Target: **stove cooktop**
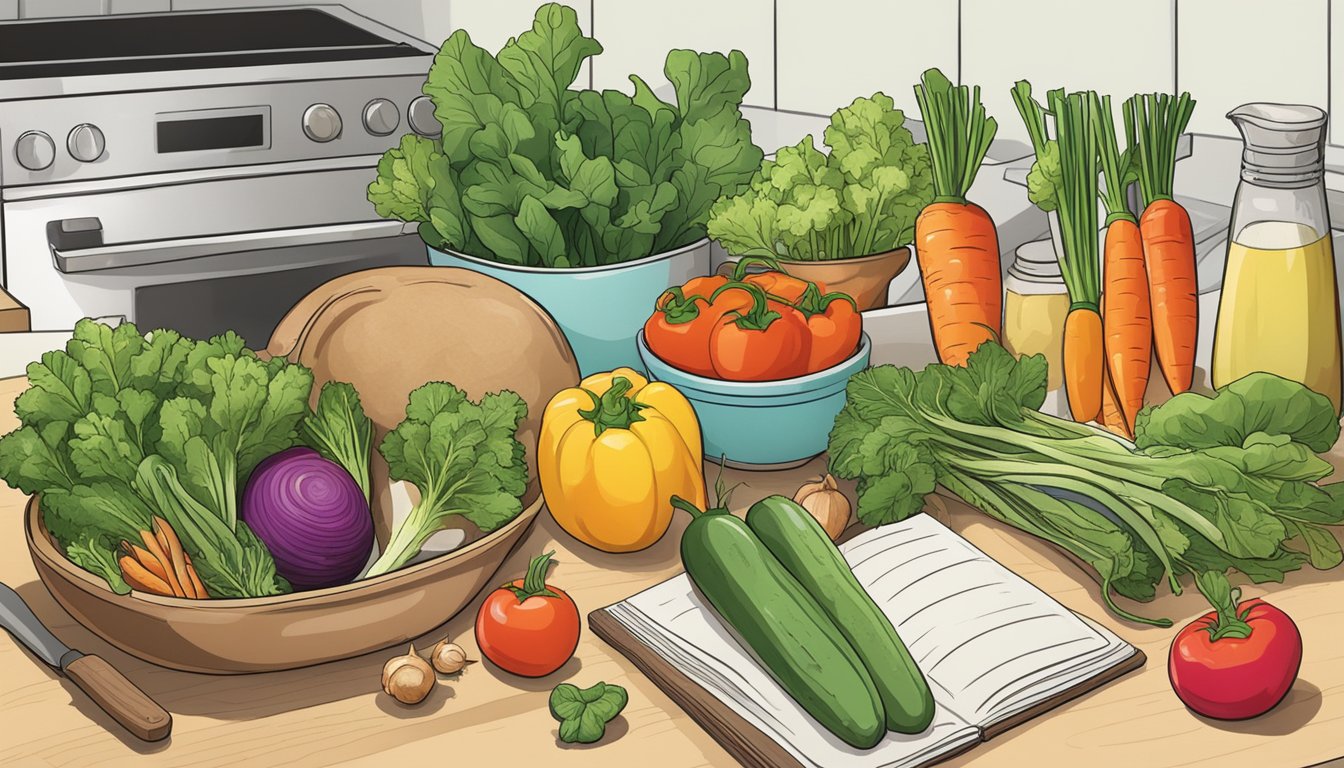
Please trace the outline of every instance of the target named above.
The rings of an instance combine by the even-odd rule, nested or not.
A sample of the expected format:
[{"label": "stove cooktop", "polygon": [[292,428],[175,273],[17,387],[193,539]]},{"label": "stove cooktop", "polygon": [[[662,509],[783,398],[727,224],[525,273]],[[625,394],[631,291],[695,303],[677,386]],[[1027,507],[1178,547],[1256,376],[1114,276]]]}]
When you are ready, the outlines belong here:
[{"label": "stove cooktop", "polygon": [[26,79],[251,66],[399,58],[426,55],[424,51],[400,41],[390,40],[316,8],[268,9],[139,16],[109,16],[0,24],[0,81]]}]

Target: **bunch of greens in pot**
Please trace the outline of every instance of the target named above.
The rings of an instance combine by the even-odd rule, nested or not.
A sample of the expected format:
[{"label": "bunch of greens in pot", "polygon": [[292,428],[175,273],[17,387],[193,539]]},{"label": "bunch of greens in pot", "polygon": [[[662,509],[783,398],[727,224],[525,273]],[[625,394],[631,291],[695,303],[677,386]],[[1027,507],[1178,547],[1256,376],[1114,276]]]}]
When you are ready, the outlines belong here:
[{"label": "bunch of greens in pot", "polygon": [[732,256],[754,256],[806,261],[861,257],[890,251],[911,243],[917,213],[934,198],[927,145],[915,143],[904,116],[889,97],[879,92],[868,98],[860,98],[833,114],[823,138],[830,151],[827,155],[816,148],[810,135],[794,146],[782,147],[773,159],[764,160],[744,193],[722,197],[711,209],[707,230]]},{"label": "bunch of greens in pot", "polygon": [[267,548],[238,516],[238,491],[259,461],[298,442],[298,425],[307,413],[313,375],[305,368],[280,358],[262,361],[232,332],[204,341],[193,341],[167,329],[142,336],[133,324],[124,323],[115,328],[83,319],[64,350],[50,351],[28,367],[30,387],[14,402],[22,427],[0,438],[0,478],[26,493],[40,493],[44,525],[74,563],[105,578],[115,591],[129,591],[117,568],[116,548],[121,540],[139,540],[139,532],[151,530],[154,515],[166,519],[177,533],[212,597],[261,596],[289,592]]},{"label": "bunch of greens in pot", "polygon": [[1039,355],[1017,359],[996,343],[985,342],[963,366],[931,365],[918,372],[887,365],[856,373],[847,384],[847,400],[830,435],[831,470],[838,476],[858,479],[857,517],[870,526],[897,521],[921,511],[925,496],[940,486],[992,517],[1068,551],[1097,571],[1106,604],[1122,618],[1169,627],[1171,621],[1140,618],[1117,607],[1111,593],[1141,601],[1152,600],[1162,580],[1179,595],[1181,575],[1237,570],[1256,582],[1277,581],[1306,564],[1325,570],[1344,562],[1344,553],[1329,526],[1344,524],[1344,483],[1321,484],[1334,470],[1322,456],[1339,440],[1340,426],[1328,399],[1295,382],[1265,373],[1254,373],[1222,388],[1213,396],[1187,392],[1139,413],[1134,448],[1097,428],[1039,413],[1046,391],[1046,361]]},{"label": "bunch of greens in pot", "polygon": [[511,265],[560,268],[614,264],[672,250],[703,238],[709,207],[720,195],[733,195],[743,188],[762,158],[739,107],[750,85],[745,55],[672,50],[663,71],[675,89],[676,105],[660,100],[643,80],[633,74],[634,94],[571,88],[585,61],[603,50],[595,40],[581,34],[574,9],[551,3],[538,9],[532,28],[511,40],[494,56],[474,44],[465,30],[456,30],[441,47],[423,90],[433,101],[443,134],[437,140],[409,134],[383,156],[367,195],[380,216],[417,223],[427,245]]}]

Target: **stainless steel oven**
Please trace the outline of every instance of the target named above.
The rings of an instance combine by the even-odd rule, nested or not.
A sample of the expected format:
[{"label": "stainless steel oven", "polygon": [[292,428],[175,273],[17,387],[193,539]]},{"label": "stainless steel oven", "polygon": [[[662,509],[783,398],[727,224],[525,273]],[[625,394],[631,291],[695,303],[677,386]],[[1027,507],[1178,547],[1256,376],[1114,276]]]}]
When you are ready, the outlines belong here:
[{"label": "stainless steel oven", "polygon": [[5,288],[30,307],[34,330],[69,328],[79,317],[121,316],[144,327],[168,326],[196,336],[234,328],[255,346],[264,344],[276,322],[301,295],[336,275],[373,266],[426,262],[424,244],[400,222],[379,220],[364,196],[381,154],[409,129],[431,136],[439,131],[432,106],[420,90],[433,57],[431,47],[334,6],[106,17],[0,24],[0,223]]}]

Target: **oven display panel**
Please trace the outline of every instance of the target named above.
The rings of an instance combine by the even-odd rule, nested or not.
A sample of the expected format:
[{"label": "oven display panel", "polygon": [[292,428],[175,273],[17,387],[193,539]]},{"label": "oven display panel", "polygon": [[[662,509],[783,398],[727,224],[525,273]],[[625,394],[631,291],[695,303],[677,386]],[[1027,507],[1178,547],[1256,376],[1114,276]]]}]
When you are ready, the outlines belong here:
[{"label": "oven display panel", "polygon": [[157,150],[159,154],[216,150],[266,148],[269,144],[269,108],[252,108],[168,113],[158,115],[156,126],[157,134]]}]

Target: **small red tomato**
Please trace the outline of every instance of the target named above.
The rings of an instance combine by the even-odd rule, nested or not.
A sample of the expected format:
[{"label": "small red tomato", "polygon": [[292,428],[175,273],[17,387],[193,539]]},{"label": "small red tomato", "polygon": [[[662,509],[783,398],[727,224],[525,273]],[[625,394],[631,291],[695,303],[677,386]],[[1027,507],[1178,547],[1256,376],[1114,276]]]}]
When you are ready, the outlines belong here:
[{"label": "small red tomato", "polygon": [[1302,640],[1296,625],[1284,612],[1257,598],[1238,603],[1240,591],[1229,587],[1223,574],[1200,574],[1198,586],[1217,608],[1183,628],[1173,641],[1169,658],[1169,675],[1174,692],[1192,710],[1206,717],[1223,720],[1242,720],[1259,716],[1274,708],[1286,695],[1296,679],[1302,658]]},{"label": "small red tomato", "polygon": [[532,559],[525,578],[513,580],[488,595],[477,616],[475,634],[481,653],[498,667],[513,674],[528,677],[541,677],[556,671],[572,657],[578,643],[581,627],[579,613],[573,600],[563,591],[544,582],[552,551]]}]

